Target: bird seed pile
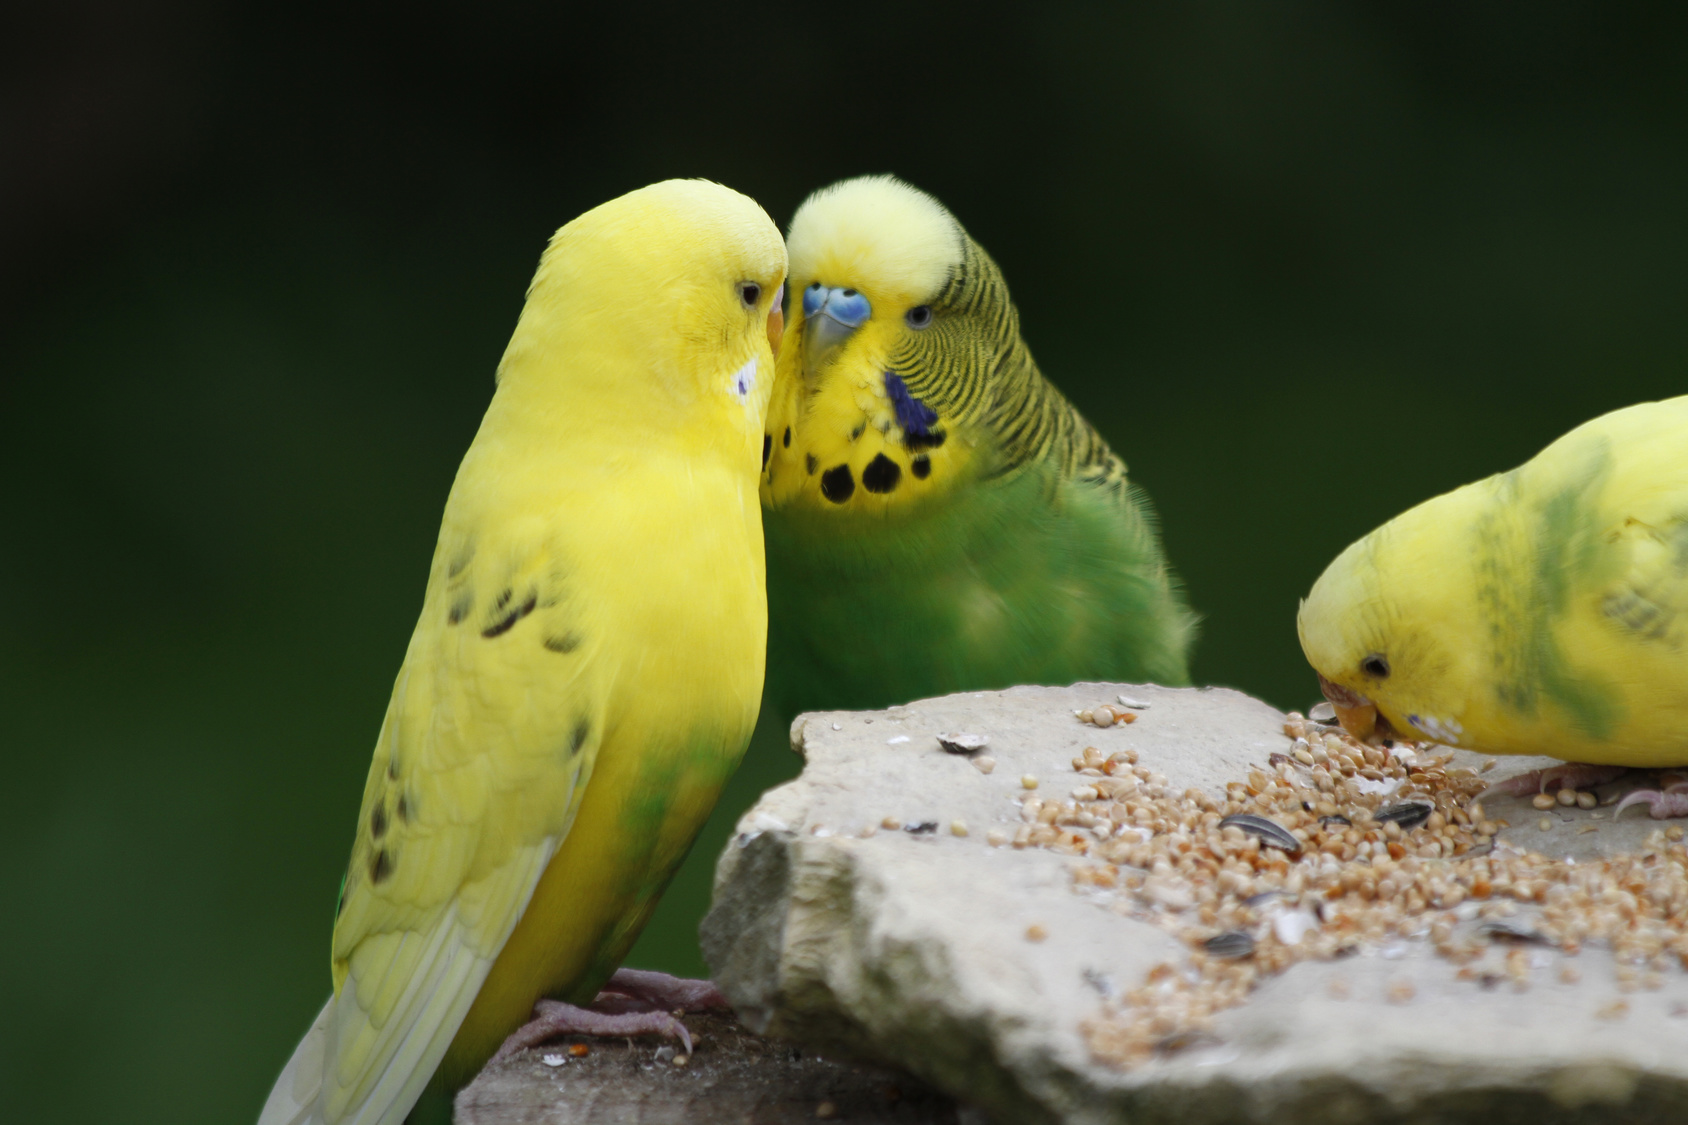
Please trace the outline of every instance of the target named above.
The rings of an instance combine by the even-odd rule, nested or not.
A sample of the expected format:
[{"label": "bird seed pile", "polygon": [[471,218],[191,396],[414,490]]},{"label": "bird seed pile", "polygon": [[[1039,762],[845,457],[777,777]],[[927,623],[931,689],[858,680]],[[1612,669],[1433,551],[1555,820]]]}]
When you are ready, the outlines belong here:
[{"label": "bird seed pile", "polygon": [[[1333,959],[1407,940],[1427,941],[1475,986],[1529,988],[1531,974],[1559,961],[1560,980],[1574,982],[1578,970],[1544,950],[1573,955],[1590,942],[1605,943],[1615,956],[1619,991],[1659,987],[1672,965],[1688,968],[1688,852],[1678,828],[1653,833],[1639,853],[1580,863],[1553,860],[1494,839],[1507,822],[1488,819],[1476,797],[1485,787],[1476,770],[1450,767],[1451,755],[1430,744],[1364,745],[1339,730],[1290,713],[1284,726],[1294,745],[1218,797],[1194,788],[1176,794],[1130,750],[1109,755],[1090,747],[1071,763],[1079,781],[1067,800],[1026,795],[1017,833],[992,832],[990,842],[1084,857],[1073,869],[1076,890],[1106,894],[1120,913],[1153,922],[1177,936],[1191,951],[1186,964],[1161,963],[1138,987],[1122,992],[1095,981],[1107,1000],[1083,1031],[1097,1060],[1122,1067],[1213,1040],[1214,1014],[1244,1002],[1255,985],[1301,961]],[[1402,979],[1389,990],[1392,1002],[1410,1003],[1414,986]],[[1628,1005],[1620,1001],[1598,1015],[1620,1019]]]}]

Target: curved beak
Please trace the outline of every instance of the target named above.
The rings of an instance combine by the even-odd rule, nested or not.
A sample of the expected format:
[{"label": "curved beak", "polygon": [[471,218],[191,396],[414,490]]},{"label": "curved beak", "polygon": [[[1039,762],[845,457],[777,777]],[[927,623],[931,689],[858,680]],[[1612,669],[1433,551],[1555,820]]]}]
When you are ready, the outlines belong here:
[{"label": "curved beak", "polygon": [[1328,680],[1322,674],[1318,676],[1321,692],[1331,704],[1340,724],[1350,735],[1363,742],[1380,733],[1380,726],[1384,730],[1390,730],[1387,720],[1380,718],[1377,708],[1369,699],[1341,685]]},{"label": "curved beak", "polygon": [[805,356],[811,366],[843,342],[872,316],[872,307],[866,296],[856,289],[841,287],[828,287],[817,281],[804,290],[803,299]]}]

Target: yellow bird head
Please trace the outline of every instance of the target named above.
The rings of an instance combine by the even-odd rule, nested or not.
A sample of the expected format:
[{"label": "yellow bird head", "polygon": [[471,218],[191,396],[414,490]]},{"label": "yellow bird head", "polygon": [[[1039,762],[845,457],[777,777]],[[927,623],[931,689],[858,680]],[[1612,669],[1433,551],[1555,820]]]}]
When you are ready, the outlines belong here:
[{"label": "yellow bird head", "polygon": [[769,421],[770,457],[762,497],[775,507],[794,500],[827,510],[877,511],[948,488],[978,455],[975,427],[1000,396],[986,383],[1004,371],[1014,377],[1031,364],[1019,337],[1018,319],[999,268],[936,199],[890,176],[867,176],[844,181],[814,193],[799,209],[790,227],[792,325],[781,353]]},{"label": "yellow bird head", "polygon": [[697,426],[700,438],[726,421],[735,437],[759,447],[781,327],[786,254],[776,226],[756,202],[728,187],[702,180],[669,180],[633,191],[584,213],[554,233],[530,285],[527,302],[498,371],[501,388],[515,380],[530,383],[523,407],[543,413],[565,412],[581,424],[629,427],[648,420]]},{"label": "yellow bird head", "polygon": [[1463,745],[1472,714],[1469,686],[1480,679],[1478,666],[1485,642],[1469,557],[1456,546],[1470,527],[1478,486],[1470,486],[1423,503],[1346,548],[1324,571],[1300,606],[1297,624],[1303,650],[1344,728],[1359,738],[1427,738],[1450,745]]}]

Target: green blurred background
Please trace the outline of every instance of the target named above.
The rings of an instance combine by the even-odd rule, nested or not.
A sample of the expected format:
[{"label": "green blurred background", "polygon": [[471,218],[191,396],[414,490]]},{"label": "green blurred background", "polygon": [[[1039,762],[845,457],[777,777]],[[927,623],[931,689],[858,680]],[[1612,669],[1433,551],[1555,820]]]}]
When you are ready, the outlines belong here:
[{"label": "green blurred background", "polygon": [[[326,991],[329,922],[374,733],[418,607],[442,499],[492,388],[491,375],[545,237],[581,209],[661,177],[706,175],[754,195],[783,223],[807,191],[848,174],[892,170],[942,198],[1004,266],[1043,367],[1100,426],[1159,505],[1169,551],[1205,619],[1196,675],[1299,707],[1316,692],[1292,632],[1295,599],[1343,544],[1414,501],[1520,461],[1577,421],[1688,386],[1688,10],[1591,3],[1188,3],[1127,11],[1123,5],[733,7],[485,3],[388,7],[68,1],[0,25],[0,408],[4,414],[0,628],[0,1096],[12,1121],[247,1122]],[[695,929],[726,828],[756,793],[798,766],[770,722],[633,962],[699,974]]]}]

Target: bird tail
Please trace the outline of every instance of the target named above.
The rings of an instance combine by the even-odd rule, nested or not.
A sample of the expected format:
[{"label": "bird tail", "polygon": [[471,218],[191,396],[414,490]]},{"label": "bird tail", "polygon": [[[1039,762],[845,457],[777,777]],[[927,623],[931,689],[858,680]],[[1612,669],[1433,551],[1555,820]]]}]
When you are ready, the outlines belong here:
[{"label": "bird tail", "polygon": [[319,1099],[322,1080],[328,1023],[335,1000],[332,994],[302,1039],[278,1078],[260,1115],[258,1125],[306,1125],[321,1121]]}]

